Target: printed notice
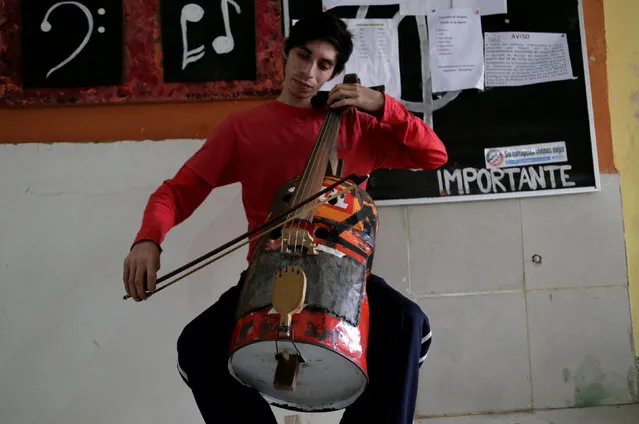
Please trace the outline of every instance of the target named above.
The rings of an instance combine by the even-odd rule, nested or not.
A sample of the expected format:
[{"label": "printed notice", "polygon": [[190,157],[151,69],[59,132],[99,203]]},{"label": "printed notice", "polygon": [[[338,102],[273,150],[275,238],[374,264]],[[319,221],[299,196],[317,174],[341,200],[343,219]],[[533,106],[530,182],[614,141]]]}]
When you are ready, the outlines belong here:
[{"label": "printed notice", "polygon": [[392,19],[343,19],[353,36],[354,46],[352,55],[346,64],[344,71],[322,86],[321,91],[330,91],[334,86],[343,82],[344,75],[350,73],[356,73],[360,79],[362,85],[370,87],[384,85],[386,93],[396,98],[401,98],[401,83],[399,61],[399,46],[397,26]]},{"label": "printed notice", "polygon": [[507,0],[404,0],[400,3],[399,12],[400,15],[427,15],[435,12],[440,9],[461,8],[471,8],[479,11],[481,16],[507,13]]},{"label": "printed notice", "polygon": [[481,18],[475,9],[444,9],[428,15],[428,23],[431,73],[432,77],[432,91],[435,93],[475,88],[484,89],[484,71],[483,40],[481,26]]},{"label": "printed notice", "polygon": [[324,11],[340,6],[364,6],[387,5],[396,5],[400,3],[405,0],[322,0],[322,5]]},{"label": "printed notice", "polygon": [[481,16],[484,16],[498,14],[503,14],[507,13],[507,0],[452,0],[452,8],[468,8],[479,9]]},{"label": "printed notice", "polygon": [[485,84],[490,87],[507,86],[517,86],[572,79],[573,74],[566,34],[548,33],[535,33],[501,32],[500,33],[485,33],[485,65],[486,69]]},{"label": "printed notice", "polygon": [[507,0],[478,0],[478,6],[480,10],[480,15],[485,16],[499,14],[507,14]]},{"label": "printed notice", "polygon": [[487,168],[497,168],[538,164],[545,164],[561,162],[568,162],[567,154],[565,142],[554,142],[552,143],[546,143],[508,147],[496,148],[489,148],[484,150],[486,165]]},{"label": "printed notice", "polygon": [[441,9],[450,9],[452,6],[452,0],[405,0],[399,4],[399,14],[405,16],[414,15],[421,16],[429,14]]}]

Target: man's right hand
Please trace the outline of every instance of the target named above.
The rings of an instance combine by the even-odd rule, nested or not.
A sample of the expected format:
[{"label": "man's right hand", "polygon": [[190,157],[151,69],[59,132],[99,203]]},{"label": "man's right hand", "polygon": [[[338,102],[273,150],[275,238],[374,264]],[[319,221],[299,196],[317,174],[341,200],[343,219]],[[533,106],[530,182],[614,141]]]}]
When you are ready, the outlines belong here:
[{"label": "man's right hand", "polygon": [[157,244],[151,241],[141,241],[133,246],[124,262],[124,272],[123,279],[126,293],[137,302],[149,298],[147,291],[151,293],[155,291],[157,277],[156,273],[160,268],[160,249]]}]

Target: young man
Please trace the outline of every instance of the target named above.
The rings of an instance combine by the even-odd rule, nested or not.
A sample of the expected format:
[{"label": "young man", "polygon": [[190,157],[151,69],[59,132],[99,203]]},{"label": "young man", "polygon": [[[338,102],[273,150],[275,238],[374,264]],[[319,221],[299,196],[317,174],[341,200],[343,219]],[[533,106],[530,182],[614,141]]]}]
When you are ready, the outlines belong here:
[{"label": "young man", "polygon": [[[252,110],[232,114],[214,131],[204,144],[184,165],[173,178],[166,181],[150,196],[143,218],[142,226],[124,263],[124,283],[127,294],[137,301],[145,300],[154,291],[162,243],[169,230],[189,217],[214,188],[237,182],[242,184],[244,207],[250,230],[266,222],[271,197],[280,185],[301,173],[323,122],[326,110],[311,107],[311,100],[323,84],[343,70],[353,48],[351,36],[343,22],[326,14],[297,21],[285,43],[285,78],[280,96]],[[375,274],[366,282],[371,314],[368,349],[369,386],[356,402],[345,410],[342,423],[408,424],[413,422],[418,384],[418,371],[430,347],[430,326],[427,318],[417,305],[394,290]],[[434,169],[446,163],[447,153],[442,143],[432,130],[396,100],[386,94],[355,84],[339,84],[330,91],[327,107],[352,106],[351,112],[344,114],[338,137],[338,156],[345,161],[344,176],[353,173],[365,175],[378,168],[409,168]],[[177,343],[179,372],[191,390],[206,423],[276,423],[270,407],[258,392],[240,384],[229,373],[227,365],[229,343],[235,323],[234,314],[242,284],[242,277],[239,282],[222,295],[217,302],[186,326]],[[252,244],[249,249],[249,260],[253,252]]]}]

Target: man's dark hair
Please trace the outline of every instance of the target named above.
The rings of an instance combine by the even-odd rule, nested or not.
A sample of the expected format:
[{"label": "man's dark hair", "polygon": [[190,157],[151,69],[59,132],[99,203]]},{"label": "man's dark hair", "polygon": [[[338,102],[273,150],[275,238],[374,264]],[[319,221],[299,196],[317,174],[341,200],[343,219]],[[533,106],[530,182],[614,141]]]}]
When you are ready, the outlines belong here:
[{"label": "man's dark hair", "polygon": [[342,20],[327,13],[318,13],[301,19],[291,28],[289,36],[285,42],[284,53],[287,57],[292,48],[296,47],[300,47],[311,41],[325,41],[333,44],[337,51],[336,63],[333,75],[339,74],[344,68],[353,50],[352,34],[348,30],[347,26]]}]

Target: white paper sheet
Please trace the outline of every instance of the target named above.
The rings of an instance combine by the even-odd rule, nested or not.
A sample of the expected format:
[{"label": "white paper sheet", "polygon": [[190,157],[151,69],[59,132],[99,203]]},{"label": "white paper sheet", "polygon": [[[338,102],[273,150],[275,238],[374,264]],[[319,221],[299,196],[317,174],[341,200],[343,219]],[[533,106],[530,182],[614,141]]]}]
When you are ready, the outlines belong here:
[{"label": "white paper sheet", "polygon": [[324,11],[340,6],[364,6],[387,5],[396,5],[406,0],[322,0],[322,5]]},{"label": "white paper sheet", "polygon": [[480,7],[480,0],[452,0],[452,8],[464,8],[479,9]]},{"label": "white paper sheet", "polygon": [[427,15],[439,9],[458,8],[471,8],[480,10],[480,15],[483,16],[498,14],[503,14],[507,13],[507,0],[401,0],[399,11],[400,15]]},{"label": "white paper sheet", "polygon": [[481,16],[484,16],[498,14],[503,14],[507,13],[507,0],[452,0],[452,8],[468,8],[479,9]]},{"label": "white paper sheet", "polygon": [[560,80],[573,79],[573,74],[566,34],[553,33],[499,32],[499,33],[485,33],[485,46],[486,86],[494,87],[501,86],[519,86]]},{"label": "white paper sheet", "polygon": [[450,9],[452,6],[452,0],[404,0],[400,3],[399,14],[404,16],[417,15],[417,16],[430,14],[433,10],[446,9]]},{"label": "white paper sheet", "polygon": [[354,36],[354,48],[351,57],[347,63],[344,71],[323,85],[321,89],[328,91],[338,84],[342,83],[345,73],[357,73],[362,85],[369,86],[385,85],[385,92],[394,97],[399,99],[401,95],[401,86],[399,62],[399,47],[397,26],[392,19],[343,19]]},{"label": "white paper sheet", "polygon": [[479,3],[478,6],[480,10],[480,14],[483,16],[499,14],[507,14],[507,0],[478,0]]},{"label": "white paper sheet", "polygon": [[480,16],[472,9],[444,9],[428,15],[428,22],[430,57],[432,80],[432,91],[435,93],[475,88],[484,89],[483,42]]}]

